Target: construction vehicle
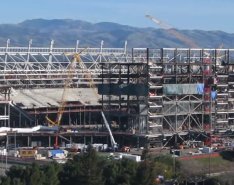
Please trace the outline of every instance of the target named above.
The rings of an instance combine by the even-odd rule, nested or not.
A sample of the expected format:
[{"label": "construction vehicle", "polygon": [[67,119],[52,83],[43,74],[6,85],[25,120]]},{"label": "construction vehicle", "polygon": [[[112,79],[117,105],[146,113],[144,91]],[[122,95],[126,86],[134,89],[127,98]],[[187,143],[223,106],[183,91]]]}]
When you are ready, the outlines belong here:
[{"label": "construction vehicle", "polygon": [[130,152],[130,147],[128,146],[124,146],[121,148],[121,152]]},{"label": "construction vehicle", "polygon": [[101,111],[102,116],[106,127],[109,133],[111,142],[112,149],[115,151],[118,147],[118,144],[116,143],[111,130],[109,126],[109,123],[107,121],[103,111]]},{"label": "construction vehicle", "polygon": [[[67,69],[67,79],[65,80],[64,87],[60,104],[57,115],[56,121],[53,121],[47,117],[46,118],[50,125],[56,126],[60,126],[61,121],[64,111],[66,103],[65,96],[66,96],[66,92],[72,81],[71,82],[73,71],[74,73],[76,63],[79,63],[81,67],[82,67],[86,74],[84,75],[87,80],[89,81],[90,89],[91,87],[94,91],[97,99],[98,99],[98,95],[95,89],[96,89],[94,85],[92,76],[89,70],[83,62],[80,57],[80,54],[88,48],[86,48],[77,53],[71,55],[73,55],[73,59],[71,63],[69,65]],[[103,111],[101,111],[101,114],[104,121],[104,123],[107,129],[110,136],[111,144],[113,150],[116,150],[118,147],[117,143],[116,143],[111,130],[109,126],[108,122],[105,116]],[[58,146],[58,131],[56,134],[56,136],[54,146],[56,149]],[[69,55],[71,54],[67,54],[65,55]]]},{"label": "construction vehicle", "polygon": [[[86,72],[85,76],[89,82],[90,89],[91,88],[92,88],[96,96],[97,101],[99,99],[98,94],[96,90],[96,87],[95,87],[93,79],[91,73],[87,67],[86,66],[81,59],[79,54],[74,54],[73,57],[75,58],[77,62],[81,64],[80,66],[82,66],[84,71]],[[108,122],[103,111],[101,111],[101,114],[104,121],[104,123],[108,131],[110,137],[111,145],[113,151],[116,151],[118,147],[118,145],[115,140],[114,138]]]},{"label": "construction vehicle", "polygon": [[[74,74],[75,70],[76,63],[79,62],[80,58],[79,56],[82,52],[86,50],[88,48],[86,48],[77,53],[73,56],[73,60],[69,64],[67,68],[67,78],[65,79],[64,86],[62,94],[62,97],[59,106],[56,119],[55,121],[51,120],[48,116],[46,116],[46,120],[47,120],[50,126],[60,126],[61,121],[64,111],[66,105],[66,101],[67,89],[71,86],[72,82],[72,75]],[[59,127],[58,130],[56,133],[55,141],[54,146],[56,148],[60,145],[58,145]],[[77,60],[78,58],[78,62]]]}]

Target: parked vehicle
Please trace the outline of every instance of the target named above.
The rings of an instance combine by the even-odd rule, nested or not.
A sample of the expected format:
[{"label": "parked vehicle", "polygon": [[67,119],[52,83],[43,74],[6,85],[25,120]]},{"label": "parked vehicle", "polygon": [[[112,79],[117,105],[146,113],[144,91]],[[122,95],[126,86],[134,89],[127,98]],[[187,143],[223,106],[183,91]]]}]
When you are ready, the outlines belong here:
[{"label": "parked vehicle", "polygon": [[121,148],[121,152],[130,152],[130,147],[126,146],[124,146]]}]

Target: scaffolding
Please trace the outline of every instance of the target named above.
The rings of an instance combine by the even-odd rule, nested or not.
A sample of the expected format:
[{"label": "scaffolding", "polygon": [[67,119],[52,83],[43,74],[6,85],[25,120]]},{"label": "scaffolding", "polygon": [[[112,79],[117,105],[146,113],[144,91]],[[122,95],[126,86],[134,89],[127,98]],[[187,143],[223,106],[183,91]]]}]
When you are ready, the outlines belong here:
[{"label": "scaffolding", "polygon": [[[131,50],[127,49],[127,43],[121,48],[105,48],[102,41],[99,48],[88,48],[80,54],[82,62],[77,64],[71,75],[72,81],[71,88],[90,88],[90,83],[87,79],[87,68],[90,73],[94,85],[100,87],[104,84],[106,89],[110,93],[99,92],[101,95],[99,104],[85,104],[76,100],[69,102],[65,110],[65,123],[72,123],[79,127],[85,127],[89,125],[98,131],[100,125],[96,124],[102,119],[97,115],[106,107],[105,113],[111,124],[112,129],[118,131],[120,130],[118,123],[127,128],[123,131],[156,137],[161,135],[186,134],[193,131],[198,132],[226,131],[234,128],[234,49],[199,49],[177,48],[165,48],[157,49],[135,48]],[[65,80],[67,77],[67,69],[72,60],[72,56],[68,53],[76,53],[85,49],[77,45],[73,48],[56,48],[53,40],[48,47],[34,47],[31,41],[27,47],[18,47],[10,46],[8,41],[6,47],[0,47],[0,87],[10,87],[16,90],[23,89],[43,89],[46,91],[53,88],[63,88]],[[40,115],[52,114],[56,115],[57,107],[49,104],[46,106],[25,107],[18,102],[10,102],[11,125],[27,126],[31,124],[37,125],[44,122]],[[30,116],[25,122],[26,113]],[[137,94],[136,89],[144,94]],[[29,120],[34,116],[34,122]],[[133,94],[125,93],[130,90]],[[110,90],[115,88],[115,92]]]},{"label": "scaffolding", "polygon": [[234,54],[234,50],[226,49],[194,49],[172,48],[165,48],[161,49],[150,49],[149,69],[150,83],[149,98],[149,113],[150,133],[155,134],[159,133],[166,134],[179,134],[188,133],[192,131],[199,132],[225,131],[230,129],[234,129],[233,120],[233,87],[233,76]]},{"label": "scaffolding", "polygon": [[[16,88],[43,88],[64,87],[64,82],[67,76],[67,69],[69,65],[73,59],[73,56],[68,54],[72,53],[74,54],[83,51],[80,55],[82,62],[76,65],[74,72],[70,74],[73,82],[73,87],[83,86],[87,86],[88,82],[84,72],[86,68],[90,71],[95,84],[101,83],[101,79],[96,77],[101,73],[99,65],[100,62],[107,62],[114,61],[118,62],[129,61],[131,60],[131,56],[127,54],[126,47],[126,42],[123,48],[103,48],[103,42],[101,42],[100,48],[79,48],[77,44],[75,48],[54,48],[54,41],[52,40],[49,47],[33,47],[31,40],[27,47],[16,47],[10,46],[8,41],[6,47],[0,47],[0,86],[10,86]],[[87,67],[82,66],[83,64]]]},{"label": "scaffolding", "polygon": [[2,97],[0,100],[0,127],[8,127],[10,124],[10,98],[11,88],[6,86],[4,87],[0,87],[0,93]]}]

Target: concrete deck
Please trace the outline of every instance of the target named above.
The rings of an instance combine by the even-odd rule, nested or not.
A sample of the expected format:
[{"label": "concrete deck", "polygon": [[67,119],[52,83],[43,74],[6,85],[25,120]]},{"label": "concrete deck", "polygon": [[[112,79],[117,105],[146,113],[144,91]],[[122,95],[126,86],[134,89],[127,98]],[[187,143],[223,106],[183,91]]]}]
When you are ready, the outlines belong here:
[{"label": "concrete deck", "polygon": [[[13,104],[15,104],[22,108],[29,108],[50,107],[58,107],[62,99],[62,95],[64,90],[63,88],[52,88],[50,89],[22,89],[12,90],[11,99],[13,102]],[[79,102],[84,105],[99,105],[101,104],[97,101],[102,97],[97,95],[93,89],[89,88],[67,88],[65,93],[64,100],[68,102]]]}]

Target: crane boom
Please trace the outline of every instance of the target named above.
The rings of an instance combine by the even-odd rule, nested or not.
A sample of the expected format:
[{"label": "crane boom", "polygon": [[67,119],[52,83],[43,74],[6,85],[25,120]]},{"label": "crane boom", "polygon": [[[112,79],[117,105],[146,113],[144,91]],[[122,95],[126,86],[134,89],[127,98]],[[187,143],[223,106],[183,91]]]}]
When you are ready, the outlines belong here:
[{"label": "crane boom", "polygon": [[[99,99],[98,94],[96,90],[95,85],[93,81],[92,75],[90,71],[85,64],[84,64],[79,55],[75,54],[74,53],[73,57],[76,58],[77,62],[81,63],[82,67],[85,69],[86,73],[86,78],[88,78],[89,82],[89,86],[91,87],[94,92],[96,96],[97,101]],[[104,121],[104,123],[107,129],[110,136],[110,139],[112,147],[115,150],[118,146],[118,145],[115,140],[114,138],[108,122],[103,111],[101,111],[101,114]]]},{"label": "crane boom", "polygon": [[181,41],[189,47],[192,48],[198,48],[198,45],[193,41],[186,36],[182,34],[177,31],[171,26],[163,22],[157,18],[154,17],[150,15],[145,15],[145,17],[149,19],[155,23],[161,28],[166,30],[171,34]]},{"label": "crane boom", "polygon": [[103,111],[101,111],[102,116],[106,127],[109,133],[112,147],[115,148],[117,148],[117,143],[116,143],[111,130],[109,126],[108,122],[105,116]]},{"label": "crane boom", "polygon": [[61,121],[64,111],[66,104],[66,100],[67,90],[70,86],[71,83],[72,73],[74,70],[74,65],[76,62],[76,58],[74,58],[68,66],[66,70],[66,73],[67,77],[64,82],[64,87],[62,93],[61,99],[59,105],[57,113],[57,116],[55,121],[52,121],[50,118],[46,117],[47,121],[51,124],[53,125],[57,125],[59,126],[61,122]]},{"label": "crane boom", "polygon": [[[75,65],[77,61],[78,63],[77,59],[79,58],[79,54],[83,52],[83,51],[87,49],[88,48],[86,48],[77,53],[76,52],[77,57],[73,57],[73,59],[68,65],[66,71],[67,78],[65,78],[63,92],[62,90],[62,94],[58,109],[57,114],[56,120],[55,121],[51,120],[47,115],[46,118],[46,119],[50,125],[56,126],[60,126],[62,118],[65,108],[66,104],[66,100],[67,90],[70,86],[72,82],[72,77],[73,73],[75,70]],[[56,134],[55,142],[54,146],[57,147],[58,147],[58,131]]]}]

